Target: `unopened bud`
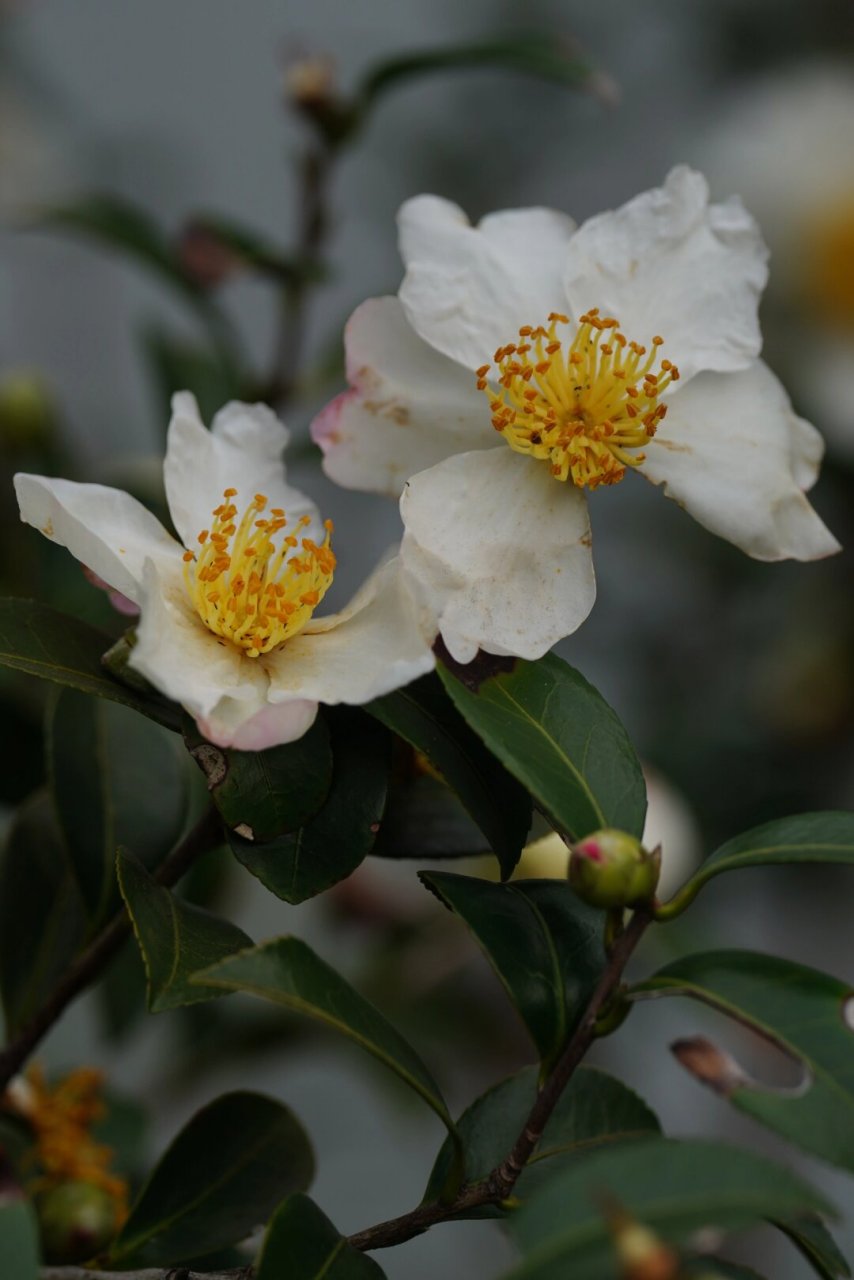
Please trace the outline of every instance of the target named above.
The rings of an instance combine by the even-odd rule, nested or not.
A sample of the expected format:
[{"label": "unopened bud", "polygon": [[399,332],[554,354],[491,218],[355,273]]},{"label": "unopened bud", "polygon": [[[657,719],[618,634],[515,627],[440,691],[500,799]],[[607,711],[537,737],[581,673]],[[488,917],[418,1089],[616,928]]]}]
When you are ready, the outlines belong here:
[{"label": "unopened bud", "polygon": [[286,66],[284,76],[284,87],[286,95],[291,102],[299,107],[309,109],[329,102],[335,97],[335,68],[332,59],[326,55],[312,55],[294,60]]},{"label": "unopened bud", "polygon": [[651,901],[654,895],[660,873],[660,850],[648,852],[635,837],[615,829],[603,829],[586,837],[572,847],[569,868],[569,880],[578,896],[591,905],[604,908],[628,907]]},{"label": "unopened bud", "polygon": [[43,447],[50,439],[54,421],[54,410],[44,384],[38,375],[22,371],[8,374],[0,382],[0,444],[9,449],[16,450],[24,448]]},{"label": "unopened bud", "polygon": [[107,1246],[114,1237],[118,1226],[116,1202],[105,1189],[83,1181],[69,1181],[44,1192],[37,1200],[36,1207],[44,1256],[47,1263],[72,1265],[90,1261]]},{"label": "unopened bud", "polygon": [[220,284],[238,271],[243,263],[241,257],[213,228],[201,222],[190,222],[182,232],[178,244],[178,256],[184,271],[194,282],[204,288],[211,288]]}]

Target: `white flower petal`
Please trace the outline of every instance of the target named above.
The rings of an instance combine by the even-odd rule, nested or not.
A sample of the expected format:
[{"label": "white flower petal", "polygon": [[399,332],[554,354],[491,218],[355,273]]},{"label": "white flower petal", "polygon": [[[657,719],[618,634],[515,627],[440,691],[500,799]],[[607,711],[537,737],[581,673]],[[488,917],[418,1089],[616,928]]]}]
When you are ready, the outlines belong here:
[{"label": "white flower petal", "polygon": [[222,698],[209,717],[199,719],[199,729],[208,740],[222,747],[230,747],[245,751],[258,751],[297,740],[309,729],[317,715],[318,703],[314,701],[298,700],[274,705],[269,703],[249,719],[245,719],[245,703],[228,698]]},{"label": "white flower petal", "polygon": [[230,725],[249,720],[266,705],[269,681],[264,667],[206,628],[188,600],[180,568],[168,574],[159,573],[152,560],[145,567],[137,641],[131,653],[129,663],[166,696],[179,702],[197,719],[211,719],[220,701],[226,698],[232,703]]},{"label": "white flower petal", "polygon": [[647,345],[655,334],[664,337],[662,355],[677,364],[684,380],[702,370],[733,371],[745,367],[762,349],[757,313],[758,301],[767,279],[767,252],[755,221],[737,199],[709,206],[707,181],[700,174],[681,165],[670,172],[663,187],[642,193],[616,211],[604,213],[584,222],[570,242],[566,256],[565,285],[573,317],[595,306],[605,315],[615,316],[628,339]]},{"label": "white flower petal", "polygon": [[310,622],[305,630],[262,660],[270,673],[270,700],[274,702],[311,698],[332,705],[339,703],[358,705],[408,683],[432,669],[435,658],[420,628],[420,616],[397,559],[381,564],[349,605],[340,614]]},{"label": "white flower petal", "polygon": [[749,369],[733,374],[700,374],[671,398],[667,417],[647,449],[642,472],[707,528],[730,541],[755,558],[763,560],[797,559],[808,560],[832,554],[840,547],[801,492],[814,479],[823,448],[817,431],[795,415],[780,381],[758,360]]},{"label": "white flower petal", "polygon": [[587,505],[582,491],[554,479],[545,463],[525,458],[504,446],[486,452],[461,454],[411,478],[400,504],[406,529],[400,557],[422,592],[429,613],[454,659],[470,662],[480,647],[492,653],[537,658],[579,626],[591,609],[595,596]]},{"label": "white flower petal", "polygon": [[232,487],[238,490],[236,502],[239,509],[257,492],[267,495],[271,506],[284,508],[290,524],[304,514],[309,514],[316,526],[310,536],[321,537],[319,517],[316,508],[307,498],[286,483],[282,454],[289,438],[287,429],[267,406],[230,403],[217,413],[209,432],[202,423],[195,398],[187,392],[173,396],[173,413],[168,432],[164,479],[168,503],[174,524],[186,547],[196,548],[199,531],[210,526],[212,510],[221,502],[224,489]]},{"label": "white flower petal", "polygon": [[312,423],[312,437],[325,453],[324,469],[331,478],[346,487],[384,492],[398,497],[408,476],[430,467],[451,454],[493,444],[488,402],[476,388],[474,375],[436,351],[413,331],[396,296],[366,300],[352,315],[345,329],[348,380],[352,389],[335,398]]},{"label": "white flower petal", "polygon": [[473,370],[490,361],[496,348],[516,339],[520,325],[543,323],[551,311],[564,311],[566,304],[562,278],[564,259],[575,225],[568,216],[542,207],[494,213],[473,228],[460,207],[434,196],[419,196],[404,203],[399,214],[400,248],[407,270],[399,295],[412,327],[433,347]]},{"label": "white flower petal", "polygon": [[145,562],[150,559],[163,566],[180,562],[180,548],[152,513],[128,493],[108,487],[20,473],[13,479],[22,520],[36,528],[49,539],[65,547],[84,565],[110,586],[138,605],[141,601],[141,587]]}]

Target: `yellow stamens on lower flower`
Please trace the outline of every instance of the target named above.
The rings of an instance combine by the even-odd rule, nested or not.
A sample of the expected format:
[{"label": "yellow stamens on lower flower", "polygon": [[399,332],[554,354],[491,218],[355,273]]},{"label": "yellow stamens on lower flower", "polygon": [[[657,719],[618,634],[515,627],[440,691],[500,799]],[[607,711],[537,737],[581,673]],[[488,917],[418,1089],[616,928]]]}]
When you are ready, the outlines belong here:
[{"label": "yellow stamens on lower flower", "polygon": [[184,574],[189,596],[207,629],[240,647],[252,659],[275,648],[304,627],[331,584],[336,562],[331,547],[332,521],[325,521],[326,536],[321,544],[299,534],[310,522],[308,515],[300,518],[289,533],[287,517],[281,508],[272,508],[265,518],[268,499],[256,493],[239,519],[235,488],[225,489],[222,502],[213,511],[212,525],[198,534],[200,550],[184,552]]},{"label": "yellow stamens on lower flower", "polygon": [[[646,455],[634,452],[649,442],[666,413],[666,405],[659,403],[663,391],[680,376],[677,367],[665,358],[654,371],[663,338],[654,336],[650,350],[624,337],[615,318],[601,317],[595,308],[580,317],[574,340],[566,348],[557,335],[558,325],[569,325],[569,318],[556,312],[549,316],[549,327],[524,325],[519,331],[519,341],[499,348],[493,357],[498,371],[490,378],[491,364],[477,370],[478,388],[488,394],[494,427],[515,451],[549,462],[554,478],[592,489],[622,480],[627,467],[638,466]],[[498,381],[497,392],[490,384]]]}]

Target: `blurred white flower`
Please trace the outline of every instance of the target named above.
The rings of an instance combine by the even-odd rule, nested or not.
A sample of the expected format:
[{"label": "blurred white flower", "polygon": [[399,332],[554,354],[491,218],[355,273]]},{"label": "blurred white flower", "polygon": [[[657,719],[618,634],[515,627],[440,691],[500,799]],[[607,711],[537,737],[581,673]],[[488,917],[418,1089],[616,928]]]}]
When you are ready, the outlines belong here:
[{"label": "blurred white flower", "polygon": [[854,146],[854,75],[849,68],[827,63],[810,65],[762,79],[733,102],[700,147],[704,165],[715,182],[736,188],[762,225],[773,256],[771,299],[777,303],[782,329],[779,357],[791,371],[793,382],[819,420],[833,450],[854,460]]},{"label": "blurred white flower", "polygon": [[282,454],[289,433],[266,406],[231,403],[217,414],[210,432],[203,426],[194,397],[186,393],[175,396],[163,473],[171,517],[184,545],[177,543],[145,506],[122,490],[24,474],[14,477],[22,519],[70,551],[100,579],[140,609],[140,621],[129,663],[163,693],[185,705],[207,737],[220,745],[255,751],[300,737],[313,722],[319,702],[361,704],[423,674],[433,666],[432,655],[418,628],[415,607],[395,559],[380,566],[343,611],[320,619],[313,616],[331,582],[335,566],[329,521],[322,525],[313,503],[286,483]]},{"label": "blurred white flower", "polygon": [[539,208],[494,213],[473,228],[459,207],[429,195],[407,201],[400,213],[401,250],[407,270],[398,298],[372,299],[357,310],[346,329],[348,373],[352,388],[321,413],[313,428],[330,476],[344,485],[400,494],[405,530],[400,559],[424,598],[427,625],[440,632],[454,659],[468,663],[479,649],[536,659],[582,623],[596,596],[585,488],[613,485],[636,468],[707,527],[758,559],[814,559],[839,548],[803,495],[816,478],[823,447],[816,429],[794,414],[782,385],[758,358],[761,342],[756,306],[766,279],[766,251],[755,222],[737,200],[710,206],[704,177],[682,166],[673,170],[663,185],[577,227],[566,215]]}]

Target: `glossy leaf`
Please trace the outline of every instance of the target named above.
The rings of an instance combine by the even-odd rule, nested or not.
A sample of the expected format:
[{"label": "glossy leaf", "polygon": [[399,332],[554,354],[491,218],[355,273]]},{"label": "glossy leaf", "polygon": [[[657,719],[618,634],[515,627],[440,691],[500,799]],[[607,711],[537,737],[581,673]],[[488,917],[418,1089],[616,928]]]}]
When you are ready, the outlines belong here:
[{"label": "glossy leaf", "polygon": [[299,903],[322,892],[352,873],[370,852],[380,826],[385,803],[389,766],[389,735],[378,723],[355,709],[342,707],[329,712],[333,764],[330,790],[316,814],[300,828],[266,843],[250,842],[230,831],[229,844],[238,860],[272,892],[289,903]]},{"label": "glossy leaf", "polygon": [[151,1012],[159,1012],[226,994],[220,989],[207,989],[200,985],[190,983],[190,977],[199,970],[251,945],[252,941],[240,928],[182,899],[157,883],[142,864],[125,850],[120,849],[117,858],[118,880],[145,965],[148,989],[148,1006]]},{"label": "glossy leaf", "polygon": [[285,1195],[308,1188],[314,1173],[314,1159],[308,1138],[293,1114],[279,1102],[255,1093],[239,1092],[224,1094],[199,1111],[173,1141],[144,1185],[109,1256],[112,1266],[171,1266],[189,1258],[201,1257],[244,1239],[259,1223],[264,1222]]},{"label": "glossy leaf", "polygon": [[49,995],[84,941],[86,922],[82,901],[68,862],[58,824],[47,791],[39,791],[23,804],[13,821],[0,863],[0,988],[8,1035],[21,1027]]},{"label": "glossy leaf", "polygon": [[176,842],[184,824],[189,792],[185,756],[176,740],[164,730],[124,708],[70,689],[59,690],[48,717],[47,756],[52,796],[73,871],[91,920],[100,921],[116,909],[114,868],[117,846],[131,841],[142,863],[150,867],[159,862]]},{"label": "glossy leaf", "polygon": [[852,1276],[850,1268],[829,1231],[818,1216],[806,1215],[783,1221],[778,1221],[774,1224],[787,1235],[810,1264],[821,1280],[836,1280],[837,1276],[848,1277]]},{"label": "glossy leaf", "polygon": [[38,1280],[40,1272],[40,1256],[37,1221],[31,1203],[17,1195],[13,1196],[0,1191],[0,1252],[3,1280]]},{"label": "glossy leaf", "polygon": [[475,667],[439,668],[440,677],[458,709],[489,748],[527,789],[557,828],[577,840],[602,827],[615,827],[641,838],[646,810],[646,793],[641,767],[624,727],[603,698],[580,674],[553,653],[535,662],[516,660],[511,668],[480,679]]},{"label": "glossy leaf", "polygon": [[375,856],[397,860],[455,858],[489,853],[489,845],[485,836],[471,818],[454,792],[441,780],[425,774],[407,778],[392,778],[381,826],[372,852]]},{"label": "glossy leaf", "polygon": [[423,872],[421,880],[467,924],[487,956],[532,1037],[546,1069],[557,1058],[584,1011],[605,963],[603,913],[583,904],[564,881],[541,880],[519,881],[504,885],[444,872]]},{"label": "glossy leaf", "polygon": [[[553,1112],[531,1160],[514,1188],[514,1198],[527,1199],[556,1169],[560,1161],[603,1142],[660,1132],[659,1122],[647,1105],[620,1081],[598,1069],[582,1067],[576,1071]],[[457,1123],[465,1154],[465,1180],[470,1183],[482,1179],[505,1158],[522,1129],[537,1095],[538,1075],[536,1067],[528,1067],[488,1090],[465,1111]],[[435,1201],[451,1172],[454,1150],[447,1139],[437,1157],[424,1196],[424,1201]]]},{"label": "glossy leaf", "polygon": [[672,900],[673,912],[684,909],[708,881],[721,873],[744,868],[781,864],[840,864],[854,866],[854,813],[842,811],[828,811],[796,815],[771,821],[729,840],[706,859],[694,875]]},{"label": "glossy leaf", "polygon": [[368,73],[357,94],[357,101],[364,110],[383,93],[404,82],[424,75],[455,70],[491,69],[521,73],[573,88],[584,88],[592,82],[595,73],[589,62],[572,46],[552,36],[533,32],[515,33],[512,39],[502,39],[423,50],[390,58],[381,62]]},{"label": "glossy leaf", "polygon": [[39,602],[16,598],[0,598],[0,665],[128,706],[173,730],[180,728],[181,709],[152,692],[146,693],[112,678],[102,664],[101,659],[114,642],[110,636],[85,622],[62,613]]},{"label": "glossy leaf", "polygon": [[747,1077],[732,1061],[703,1040],[704,1060],[697,1074],[733,1104],[803,1148],[854,1172],[854,1075],[847,1064],[854,1062],[854,1031],[848,1023],[852,986],[811,968],[763,954],[741,951],[723,951],[693,955],[671,963],[633,990],[632,994],[683,995],[709,1004],[770,1039],[803,1064],[806,1078],[798,1089],[773,1089]]},{"label": "glossy leaf", "polygon": [[240,991],[269,1000],[290,1010],[316,1019],[348,1036],[383,1063],[421,1096],[450,1129],[452,1123],[438,1087],[421,1059],[385,1017],[303,942],[295,937],[282,937],[247,950],[197,974],[194,980],[229,991]]},{"label": "glossy leaf", "polygon": [[317,813],[328,793],[332,778],[332,753],[326,721],[319,716],[305,735],[297,741],[258,752],[247,752],[217,747],[203,740],[192,721],[185,722],[185,737],[191,753],[207,779],[211,797],[227,826],[252,841],[262,842],[299,829]]},{"label": "glossy leaf", "polygon": [[381,1280],[384,1274],[376,1262],[351,1247],[311,1199],[304,1195],[296,1194],[291,1196],[279,1207],[269,1224],[262,1249],[254,1271],[255,1280],[326,1280]]},{"label": "glossy leaf", "polygon": [[444,692],[436,676],[431,674],[369,704],[366,709],[426,757],[430,764],[456,793],[473,819],[483,832],[498,861],[505,879],[511,874],[521,855],[530,825],[531,815],[530,801],[523,789],[484,746],[467,725]]},{"label": "glossy leaf", "polygon": [[573,1160],[540,1188],[509,1221],[510,1230],[526,1256],[510,1274],[514,1280],[563,1280],[570,1274],[574,1280],[599,1280],[613,1269],[613,1242],[602,1210],[610,1200],[671,1244],[687,1245],[698,1230],[712,1228],[731,1233],[768,1219],[810,1212],[828,1213],[832,1210],[820,1194],[786,1168],[752,1153],[713,1142],[649,1137],[613,1144]]}]

